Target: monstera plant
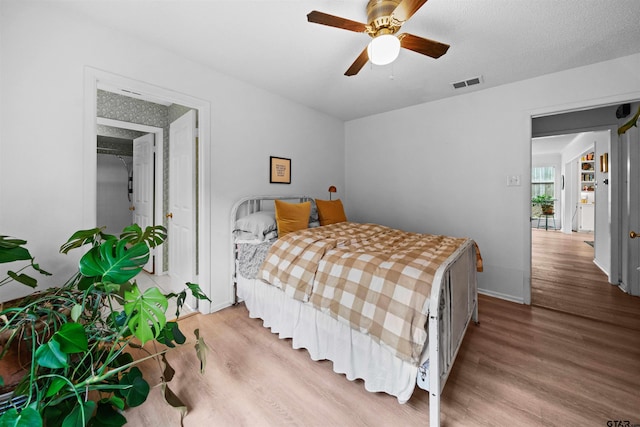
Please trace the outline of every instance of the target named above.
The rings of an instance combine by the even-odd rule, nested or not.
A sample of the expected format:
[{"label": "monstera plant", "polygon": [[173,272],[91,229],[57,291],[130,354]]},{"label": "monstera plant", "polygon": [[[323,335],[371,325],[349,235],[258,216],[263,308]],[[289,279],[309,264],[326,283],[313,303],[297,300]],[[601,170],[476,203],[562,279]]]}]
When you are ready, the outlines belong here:
[{"label": "monstera plant", "polygon": [[[106,234],[100,228],[78,231],[59,249],[64,254],[73,249],[90,246],[79,262],[79,270],[62,286],[41,291],[4,306],[0,312],[0,362],[17,343],[29,356],[22,379],[17,383],[9,409],[0,415],[0,426],[121,426],[126,423],[125,408],[142,405],[151,389],[137,365],[153,357],[164,367],[160,377],[167,402],[181,411],[183,418],[187,409],[167,385],[174,373],[165,356],[167,350],[186,341],[176,321],[167,321],[168,300],[176,299],[176,320],[189,293],[197,299],[208,299],[196,284],[188,283],[181,293],[164,294],[155,286],[142,292],[134,279],[149,259],[150,249],[164,242],[167,233],[162,226],[147,227],[144,231],[136,224],[124,229],[119,237]],[[24,270],[31,269],[42,274],[50,274],[40,268],[26,248],[23,240],[0,236],[0,262],[23,263],[18,271],[9,271],[1,286],[13,281],[34,287],[38,282]],[[203,368],[206,345],[195,330],[196,352]]]}]

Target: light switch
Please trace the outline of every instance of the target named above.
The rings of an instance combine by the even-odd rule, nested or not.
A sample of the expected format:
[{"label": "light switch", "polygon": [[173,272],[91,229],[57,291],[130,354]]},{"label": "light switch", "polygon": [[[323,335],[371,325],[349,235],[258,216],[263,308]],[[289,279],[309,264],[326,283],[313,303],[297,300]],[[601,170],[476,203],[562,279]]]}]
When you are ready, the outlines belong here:
[{"label": "light switch", "polygon": [[510,175],[508,176],[507,177],[507,186],[519,186],[521,185],[520,176],[518,175]]}]

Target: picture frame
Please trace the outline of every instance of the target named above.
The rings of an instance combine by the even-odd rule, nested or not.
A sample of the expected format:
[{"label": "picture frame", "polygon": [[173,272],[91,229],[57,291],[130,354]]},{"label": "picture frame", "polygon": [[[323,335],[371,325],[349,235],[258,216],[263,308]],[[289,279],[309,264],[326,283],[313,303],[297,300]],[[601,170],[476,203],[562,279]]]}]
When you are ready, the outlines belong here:
[{"label": "picture frame", "polygon": [[270,183],[283,184],[291,184],[291,159],[282,157],[270,156]]},{"label": "picture frame", "polygon": [[604,153],[604,154],[600,156],[600,171],[604,173],[608,173],[608,153]]}]

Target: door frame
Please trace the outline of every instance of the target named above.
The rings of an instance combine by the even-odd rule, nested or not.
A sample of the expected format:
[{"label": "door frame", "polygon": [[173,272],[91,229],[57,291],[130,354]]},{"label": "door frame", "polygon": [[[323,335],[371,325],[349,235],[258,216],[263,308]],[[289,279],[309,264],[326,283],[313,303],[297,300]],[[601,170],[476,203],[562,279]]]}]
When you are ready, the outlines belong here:
[{"label": "door frame", "polygon": [[[155,157],[154,165],[162,165],[164,148],[162,143],[156,143],[163,140],[164,131],[162,128],[105,118],[96,118],[96,124],[149,133],[153,133],[156,142],[154,147]],[[163,168],[154,166],[154,209],[153,218],[154,224],[163,224],[163,214],[162,210],[163,202],[163,191],[162,187],[163,177]],[[153,248],[154,260],[154,271],[156,275],[167,273],[163,268],[163,258],[164,244]]]},{"label": "door frame", "polygon": [[[640,187],[632,188],[629,183],[639,181],[640,175],[640,149],[638,143],[640,139],[640,133],[637,127],[632,127],[619,137],[619,142],[622,147],[622,151],[626,154],[623,178],[626,184],[622,190],[624,200],[623,209],[626,214],[622,217],[621,228],[621,233],[623,237],[623,243],[621,247],[622,254],[621,258],[622,266],[621,271],[623,275],[620,286],[625,292],[635,296],[640,296],[640,267],[636,267],[637,260],[640,259],[640,249],[636,240],[630,236],[630,232],[640,230],[639,218],[640,206]],[[638,100],[631,102],[631,114],[621,121],[626,123],[640,105]]]},{"label": "door frame", "polygon": [[[97,145],[96,138],[97,114],[96,107],[98,83],[106,84],[192,108],[198,110],[198,135],[199,141],[198,170],[198,195],[198,259],[200,267],[196,279],[205,295],[211,295],[211,214],[212,210],[211,183],[212,146],[210,130],[211,112],[210,102],[188,95],[91,67],[84,66],[84,92],[83,143],[81,148],[83,152],[83,211],[82,220],[84,228],[92,228],[96,226],[97,196],[96,186],[97,166]],[[209,313],[213,308],[208,300],[197,301],[197,307],[191,307],[203,313]],[[160,208],[160,225],[162,222],[162,203],[156,203]],[[156,164],[161,164],[162,158],[156,158]],[[163,155],[162,150],[157,150],[157,153]],[[158,190],[156,185],[156,196]]]},{"label": "door frame", "polygon": [[[587,99],[582,101],[529,110],[524,112],[526,118],[525,122],[523,140],[528,140],[527,163],[528,176],[524,183],[528,186],[524,193],[522,201],[525,213],[529,211],[531,198],[532,136],[532,122],[533,118],[579,111],[632,102],[640,101],[640,92],[631,92],[607,97]],[[523,303],[530,305],[532,289],[531,283],[532,269],[532,231],[528,218],[523,222],[524,244],[524,254],[525,260],[524,264],[527,268],[523,282]],[[614,264],[618,264],[619,260],[613,263],[615,248],[621,247],[622,239],[618,225],[622,214],[620,189],[612,188],[610,201],[611,205],[612,228],[611,233],[612,257],[611,270],[615,270]],[[609,159],[611,163],[615,161],[612,154]],[[612,135],[612,148],[614,144]]]}]

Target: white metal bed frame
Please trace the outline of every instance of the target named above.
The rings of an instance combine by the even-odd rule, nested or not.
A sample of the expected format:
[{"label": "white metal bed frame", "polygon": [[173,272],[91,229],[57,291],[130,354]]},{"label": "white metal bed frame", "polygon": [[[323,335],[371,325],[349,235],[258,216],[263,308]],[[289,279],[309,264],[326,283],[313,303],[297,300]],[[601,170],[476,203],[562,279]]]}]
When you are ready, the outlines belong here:
[{"label": "white metal bed frame", "polygon": [[[440,426],[440,396],[459,350],[467,328],[471,320],[478,324],[478,307],[475,253],[475,246],[473,240],[468,240],[455,251],[436,271],[429,300],[428,335],[429,347],[428,367],[420,366],[418,375],[426,376],[428,368],[429,378],[428,388],[416,377],[416,382],[419,387],[429,391],[429,412],[430,426]],[[231,230],[235,229],[235,223],[238,218],[265,209],[267,204],[272,205],[275,199],[293,202],[302,202],[312,200],[308,195],[300,196],[259,196],[245,197],[234,204],[231,214]],[[234,303],[237,303],[237,250],[233,233],[231,233],[232,261],[231,271],[234,290]],[[465,265],[465,256],[472,258],[467,260]],[[430,375],[437,372],[441,373],[438,375]]]}]

